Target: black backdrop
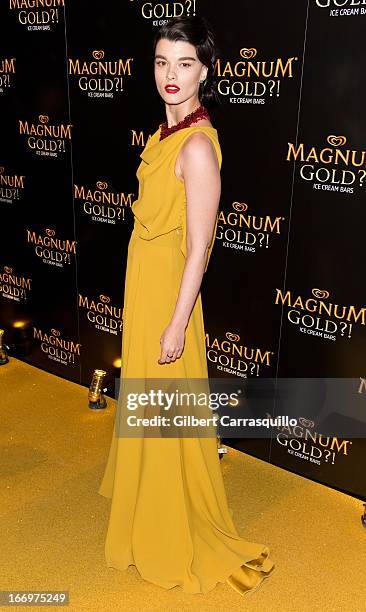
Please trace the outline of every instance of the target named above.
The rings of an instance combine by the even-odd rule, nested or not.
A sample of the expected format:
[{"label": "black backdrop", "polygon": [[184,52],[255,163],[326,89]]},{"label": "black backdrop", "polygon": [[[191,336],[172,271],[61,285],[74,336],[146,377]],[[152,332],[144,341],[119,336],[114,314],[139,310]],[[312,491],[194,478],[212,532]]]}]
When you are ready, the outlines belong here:
[{"label": "black backdrop", "polygon": [[[363,79],[366,0],[245,0],[227,6],[205,1],[151,3],[140,0],[102,4],[93,0],[10,0],[1,4],[0,93],[1,115],[0,200],[2,227],[0,265],[0,319],[10,351],[28,363],[87,386],[96,367],[107,370],[109,395],[120,369],[124,275],[128,240],[132,225],[131,203],[137,198],[136,170],[147,138],[165,118],[164,107],[154,84],[151,41],[156,28],[170,16],[195,13],[207,16],[216,33],[221,56],[216,68],[221,107],[211,116],[219,134],[223,155],[220,218],[216,243],[202,287],[210,376],[294,380],[293,391],[306,413],[301,430],[276,432],[267,440],[232,439],[227,442],[247,452],[315,480],[365,498],[366,488],[363,470],[365,419],[365,369],[364,230],[366,218],[364,190],[366,132],[364,118],[365,85]],[[339,428],[351,421],[360,438],[323,440],[318,421],[309,419],[305,407],[314,416],[329,395],[329,379],[345,379],[348,395],[334,410]]]}]

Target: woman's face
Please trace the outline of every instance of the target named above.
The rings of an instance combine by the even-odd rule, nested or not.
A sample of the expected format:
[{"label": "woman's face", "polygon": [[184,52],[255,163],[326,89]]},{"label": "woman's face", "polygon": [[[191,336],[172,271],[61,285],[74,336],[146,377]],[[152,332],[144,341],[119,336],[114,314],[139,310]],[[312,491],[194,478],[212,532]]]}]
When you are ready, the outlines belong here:
[{"label": "woman's face", "polygon": [[[167,39],[160,39],[156,45],[154,63],[154,73],[156,85],[159,92],[164,101],[169,104],[178,104],[190,99],[198,96],[199,85],[199,81],[205,79],[208,69],[200,61],[197,56],[195,47],[188,42],[180,41],[171,41]],[[171,84],[171,88],[165,88]]]}]

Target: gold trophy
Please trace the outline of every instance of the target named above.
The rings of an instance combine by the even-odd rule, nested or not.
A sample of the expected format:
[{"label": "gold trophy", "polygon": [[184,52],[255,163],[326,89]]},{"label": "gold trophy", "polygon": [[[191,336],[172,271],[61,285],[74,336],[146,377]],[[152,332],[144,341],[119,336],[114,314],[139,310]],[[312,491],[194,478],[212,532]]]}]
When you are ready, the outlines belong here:
[{"label": "gold trophy", "polygon": [[103,394],[106,389],[102,389],[103,381],[106,374],[106,371],[98,369],[95,369],[93,373],[91,384],[90,384],[88,396],[89,408],[94,409],[103,409],[107,406],[107,402]]},{"label": "gold trophy", "polygon": [[9,362],[9,360],[7,352],[5,348],[6,345],[3,344],[4,329],[0,329],[0,365],[4,365]]}]

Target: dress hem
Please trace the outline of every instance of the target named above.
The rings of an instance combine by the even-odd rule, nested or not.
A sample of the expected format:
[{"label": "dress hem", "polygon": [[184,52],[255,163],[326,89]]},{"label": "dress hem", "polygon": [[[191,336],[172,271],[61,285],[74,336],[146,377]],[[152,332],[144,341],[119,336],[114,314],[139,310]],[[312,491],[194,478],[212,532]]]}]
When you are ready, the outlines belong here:
[{"label": "dress hem", "polygon": [[[168,590],[179,586],[183,592],[191,594],[206,594],[213,590],[217,585],[219,583],[227,584],[234,590],[242,596],[255,591],[261,586],[264,580],[272,575],[275,569],[274,562],[269,559],[269,548],[264,544],[263,549],[268,551],[267,557],[264,559],[262,564],[257,564],[257,567],[250,566],[250,562],[254,560],[240,561],[239,565],[230,570],[230,573],[221,578],[217,578],[214,584],[204,589],[198,590],[186,589],[183,584],[177,583],[169,586],[144,577],[138,568],[134,563],[129,563],[122,567],[116,564],[107,563],[107,567],[115,569],[119,571],[125,571],[129,566],[134,566],[141,578],[155,585]],[[240,578],[238,579],[233,576],[236,572],[245,567],[253,571],[259,572],[258,580],[257,584],[247,588],[240,583]],[[97,492],[104,497],[111,500],[111,496],[98,490]],[[263,568],[263,563],[271,564],[267,570]]]},{"label": "dress hem", "polygon": [[[140,577],[144,580],[167,590],[177,587],[181,588],[182,592],[189,594],[206,594],[214,590],[218,583],[227,584],[242,596],[255,591],[260,587],[265,579],[271,577],[275,569],[273,561],[271,567],[267,570],[259,569],[248,565],[249,562],[243,562],[241,561],[239,565],[232,569],[228,575],[226,574],[224,577],[216,578],[214,583],[207,587],[199,590],[195,589],[188,589],[180,583],[167,586],[150,578],[145,578],[138,568],[134,563],[129,563],[123,567],[107,563],[107,567],[121,571],[125,571],[129,566],[134,566]],[[234,573],[247,566],[250,569],[264,574],[260,576],[259,575],[257,584],[250,587],[246,588],[239,584],[235,584],[235,579],[232,577]]]}]

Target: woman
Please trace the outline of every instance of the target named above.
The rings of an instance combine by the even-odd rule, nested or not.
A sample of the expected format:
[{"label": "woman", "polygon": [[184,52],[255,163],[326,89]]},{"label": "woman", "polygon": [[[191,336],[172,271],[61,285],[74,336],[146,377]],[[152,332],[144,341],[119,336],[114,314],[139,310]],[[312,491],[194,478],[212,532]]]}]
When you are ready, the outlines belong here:
[{"label": "woman", "polygon": [[[105,550],[107,565],[122,570],[133,564],[144,579],[168,589],[180,585],[186,593],[207,593],[219,582],[227,582],[242,595],[256,588],[274,569],[267,546],[241,540],[234,526],[227,502],[215,436],[164,437],[163,427],[151,436],[117,431],[126,414],[127,391],[132,381],[148,379],[193,381],[208,378],[200,288],[203,275],[207,267],[215,237],[220,191],[221,151],[216,130],[212,125],[206,108],[215,98],[213,75],[216,53],[213,35],[204,19],[197,17],[173,18],[158,31],[154,43],[154,70],[157,89],[165,104],[166,120],[150,138],[141,154],[142,161],[137,171],[139,182],[139,196],[132,206],[134,226],[128,248],[123,319],[121,390],[118,398],[114,432],[106,468],[99,492],[112,500]],[[158,414],[155,406],[144,408],[144,415]]]}]

